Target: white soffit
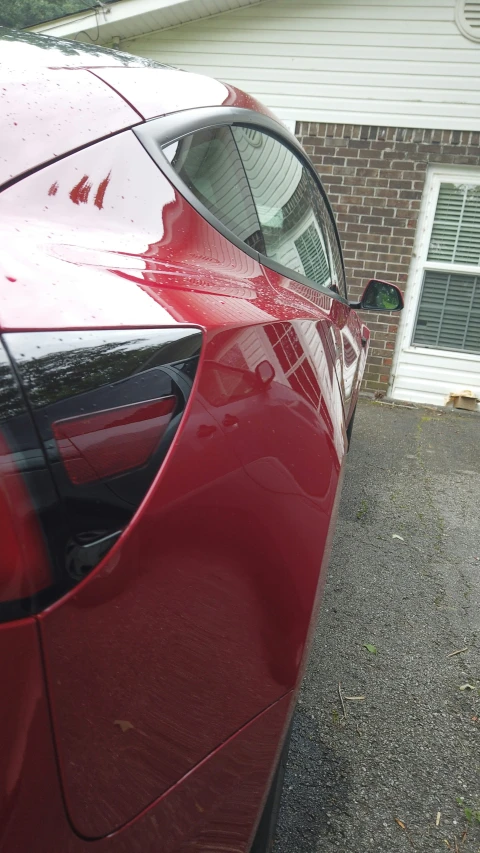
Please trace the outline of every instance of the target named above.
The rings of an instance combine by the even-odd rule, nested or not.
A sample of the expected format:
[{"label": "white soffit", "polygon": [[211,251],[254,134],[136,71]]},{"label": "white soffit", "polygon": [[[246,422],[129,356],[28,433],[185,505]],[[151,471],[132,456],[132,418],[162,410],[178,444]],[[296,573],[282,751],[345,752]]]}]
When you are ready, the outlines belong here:
[{"label": "white soffit", "polygon": [[43,33],[62,38],[74,38],[78,36],[86,36],[100,44],[108,44],[117,39],[122,40],[152,32],[177,26],[189,22],[245,7],[256,5],[266,0],[118,0],[109,4],[104,2],[95,10],[89,10],[50,21],[28,28],[31,31]]}]

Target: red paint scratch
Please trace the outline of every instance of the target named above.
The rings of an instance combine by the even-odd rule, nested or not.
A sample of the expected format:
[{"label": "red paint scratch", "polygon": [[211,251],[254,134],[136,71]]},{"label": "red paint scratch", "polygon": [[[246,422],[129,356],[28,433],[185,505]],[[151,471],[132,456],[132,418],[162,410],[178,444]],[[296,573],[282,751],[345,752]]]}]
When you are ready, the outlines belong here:
[{"label": "red paint scratch", "polygon": [[72,201],[77,205],[81,203],[87,204],[89,195],[92,186],[89,182],[88,175],[84,175],[78,183],[74,186],[69,195]]},{"label": "red paint scratch", "polygon": [[59,187],[58,182],[54,182],[50,187],[48,191],[48,195],[51,196],[53,196],[57,194],[58,188]]},{"label": "red paint scratch", "polygon": [[94,201],[95,207],[96,205],[98,209],[102,209],[105,195],[110,179],[111,171],[100,183],[97,190]]}]

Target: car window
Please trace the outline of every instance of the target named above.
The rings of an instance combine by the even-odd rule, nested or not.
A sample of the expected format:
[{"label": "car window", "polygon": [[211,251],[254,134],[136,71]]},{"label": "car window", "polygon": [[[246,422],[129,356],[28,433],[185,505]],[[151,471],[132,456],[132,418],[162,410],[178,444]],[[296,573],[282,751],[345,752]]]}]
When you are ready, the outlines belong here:
[{"label": "car window", "polygon": [[335,289],[345,298],[347,298],[346,285],[341,250],[335,227],[333,218],[321,193],[312,176],[309,175],[311,183],[311,190],[317,214],[323,226],[323,231],[327,238],[330,258],[330,267],[332,275],[332,281],[330,286]]},{"label": "car window", "polygon": [[228,228],[244,242],[252,248],[263,253],[265,248],[256,210],[241,161],[230,128],[226,127],[215,127],[201,130],[188,135],[163,148],[163,152],[183,182],[206,207]]},{"label": "car window", "polygon": [[254,128],[236,126],[232,129],[251,189],[265,243],[265,254],[271,259],[293,271],[307,277],[312,283],[325,287],[331,287],[332,280],[326,239],[322,222],[312,191],[313,179],[298,157],[275,138]]}]

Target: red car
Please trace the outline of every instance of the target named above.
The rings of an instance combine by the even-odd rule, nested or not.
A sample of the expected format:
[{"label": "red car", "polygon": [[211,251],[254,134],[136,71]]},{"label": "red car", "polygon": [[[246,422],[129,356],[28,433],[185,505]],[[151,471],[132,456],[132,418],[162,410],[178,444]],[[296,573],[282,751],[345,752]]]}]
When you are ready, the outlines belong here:
[{"label": "red car", "polygon": [[370,334],[355,309],[394,310],[402,307],[401,291],[386,282],[370,281],[361,303],[349,304],[335,220],[315,171],[293,136],[263,106],[229,85],[95,47],[6,31],[1,36],[0,261],[0,684],[0,848],[3,853],[241,853],[271,850],[289,727],[324,580],[343,469]]}]

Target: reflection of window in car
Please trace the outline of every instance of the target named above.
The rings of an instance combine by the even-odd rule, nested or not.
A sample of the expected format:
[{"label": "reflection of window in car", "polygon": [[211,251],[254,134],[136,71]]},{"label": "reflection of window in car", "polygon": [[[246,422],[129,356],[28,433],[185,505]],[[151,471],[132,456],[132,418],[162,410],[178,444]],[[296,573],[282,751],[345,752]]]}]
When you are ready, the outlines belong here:
[{"label": "reflection of window in car", "polygon": [[208,402],[216,408],[256,394],[261,392],[261,386],[258,382],[254,372],[226,366],[220,363],[207,360],[204,364],[202,386],[202,393]]},{"label": "reflection of window in car", "polygon": [[329,281],[330,274],[323,244],[317,227],[312,223],[295,241],[295,245],[303,264],[306,276],[320,283]]},{"label": "reflection of window in car", "polygon": [[263,252],[264,246],[257,215],[242,165],[230,129],[225,126],[197,131],[163,148],[163,152],[181,179],[200,201],[209,210],[228,228],[250,247]]},{"label": "reflection of window in car", "polygon": [[297,156],[276,139],[258,130],[236,126],[232,129],[252,192],[265,242],[266,256],[293,271],[305,276],[318,285],[329,287],[331,283],[331,276],[325,237],[312,195],[310,175]]},{"label": "reflection of window in car", "polygon": [[330,252],[330,265],[332,277],[330,286],[335,289],[343,296],[347,299],[346,285],[343,266],[341,251],[335,227],[334,222],[320,191],[312,176],[309,175],[312,196],[317,214],[323,226],[323,231],[326,236]]}]

